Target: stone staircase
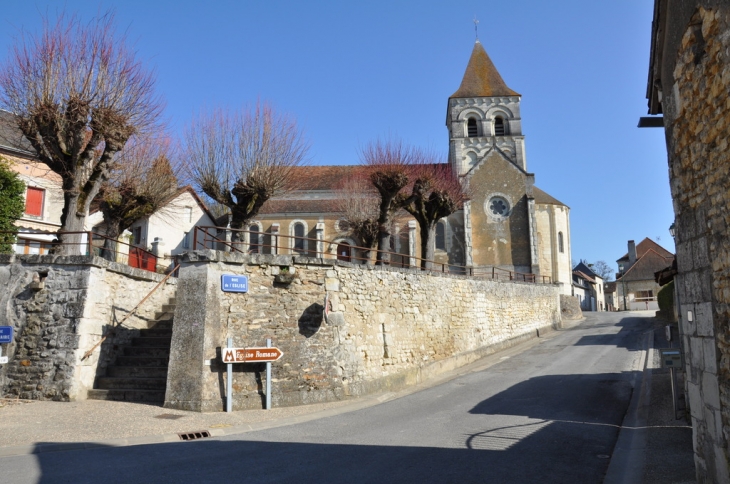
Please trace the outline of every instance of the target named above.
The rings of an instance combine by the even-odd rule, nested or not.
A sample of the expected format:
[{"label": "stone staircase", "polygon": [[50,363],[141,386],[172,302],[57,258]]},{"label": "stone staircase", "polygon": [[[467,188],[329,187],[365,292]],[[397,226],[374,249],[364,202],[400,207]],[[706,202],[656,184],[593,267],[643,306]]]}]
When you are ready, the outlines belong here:
[{"label": "stone staircase", "polygon": [[175,302],[173,297],[155,316],[155,322],[150,328],[140,330],[140,336],[132,338],[131,344],[121,347],[119,356],[106,368],[106,375],[97,377],[93,389],[88,392],[88,399],[139,402],[163,405],[165,396]]}]

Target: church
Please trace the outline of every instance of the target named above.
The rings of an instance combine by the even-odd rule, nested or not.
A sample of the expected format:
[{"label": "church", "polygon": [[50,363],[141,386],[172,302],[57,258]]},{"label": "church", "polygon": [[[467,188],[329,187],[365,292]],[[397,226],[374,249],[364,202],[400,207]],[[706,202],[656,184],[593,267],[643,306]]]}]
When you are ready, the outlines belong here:
[{"label": "church", "polygon": [[[448,99],[446,122],[449,139],[448,164],[469,191],[471,197],[460,209],[437,224],[435,261],[447,272],[463,272],[465,267],[475,273],[511,273],[531,274],[560,285],[562,294],[571,295],[571,264],[569,207],[535,186],[535,174],[528,172],[520,110],[521,95],[506,85],[481,43],[476,40],[460,86]],[[257,217],[248,224],[247,242],[251,251],[294,253],[309,255],[328,253],[347,261],[356,261],[355,248],[363,245],[349,231],[336,202],[342,195],[339,189],[360,167],[355,165],[343,166],[310,166],[297,168],[295,190],[267,202]],[[398,219],[391,240],[391,251],[398,254],[391,263],[416,267],[420,244],[416,221],[407,215]]]}]

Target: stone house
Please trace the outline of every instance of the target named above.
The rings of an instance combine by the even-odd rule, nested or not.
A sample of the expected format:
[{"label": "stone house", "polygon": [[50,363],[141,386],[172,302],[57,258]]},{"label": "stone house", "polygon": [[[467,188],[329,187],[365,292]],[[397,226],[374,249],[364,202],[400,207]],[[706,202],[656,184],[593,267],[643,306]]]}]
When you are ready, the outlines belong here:
[{"label": "stone house", "polygon": [[649,114],[662,116],[642,118],[641,126],[659,125],[665,128],[670,182],[676,223],[677,273],[675,280],[676,302],[687,377],[686,389],[693,430],[695,461],[698,482],[730,483],[728,437],[730,433],[730,285],[730,238],[728,231],[728,218],[730,199],[730,149],[730,118],[727,114],[730,96],[730,4],[723,0],[655,0],[647,90]]},{"label": "stone house", "polygon": [[649,238],[645,238],[638,245],[632,240],[628,241],[628,252],[616,261],[620,270],[617,276],[617,296],[620,310],[658,310],[657,294],[661,287],[655,280],[654,273],[663,269],[672,264],[674,255]]},{"label": "stone house", "polygon": [[[507,86],[481,44],[476,41],[459,89],[448,98],[446,121],[449,137],[449,166],[469,190],[471,197],[460,210],[439,222],[436,235],[436,261],[445,270],[458,271],[468,267],[477,270],[502,270],[546,276],[560,285],[562,294],[571,295],[571,252],[569,207],[534,185],[535,175],[527,171],[524,139],[520,111],[521,95]],[[267,202],[256,219],[247,228],[263,240],[263,246],[276,245],[276,250],[296,250],[286,245],[298,240],[297,252],[315,254],[336,253],[346,261],[355,256],[350,247],[363,245],[341,222],[342,214],[337,207],[338,188],[361,168],[351,166],[313,166],[299,168],[296,179],[302,181],[295,191]],[[415,265],[421,251],[416,221],[405,215],[396,224],[390,250],[398,253],[396,264]],[[320,246],[320,240],[333,240],[329,247]],[[274,242],[284,235],[285,246]]]}]

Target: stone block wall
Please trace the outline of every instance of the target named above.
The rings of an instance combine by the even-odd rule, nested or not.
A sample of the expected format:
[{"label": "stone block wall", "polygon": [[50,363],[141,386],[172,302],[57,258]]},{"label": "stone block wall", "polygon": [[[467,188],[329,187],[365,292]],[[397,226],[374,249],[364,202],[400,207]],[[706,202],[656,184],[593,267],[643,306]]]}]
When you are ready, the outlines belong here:
[{"label": "stone block wall", "polygon": [[[526,340],[561,323],[558,286],[478,280],[452,275],[426,275],[417,270],[373,267],[328,260],[285,256],[241,255],[209,251],[188,254],[180,273],[166,402],[167,407],[203,411],[221,411],[225,405],[225,365],[220,364],[220,349],[231,336],[235,347],[264,346],[267,337],[284,352],[284,357],[273,365],[273,406],[284,406],[329,401],[383,390],[400,388],[472,361],[502,348]],[[233,409],[261,408],[264,364],[236,364],[233,371]],[[219,287],[221,274],[247,275],[249,293],[223,293]],[[276,275],[294,275],[291,284],[276,282]],[[328,315],[324,317],[325,297],[328,301]]]},{"label": "stone block wall", "polygon": [[730,238],[728,234],[730,227],[730,116],[730,6],[724,1],[708,1],[670,0],[661,12],[666,16],[662,45],[661,88],[669,161],[670,182],[676,218],[677,234],[676,239],[678,274],[675,280],[687,375],[687,392],[693,428],[695,459],[698,482],[730,482],[728,467],[728,437],[730,433]]},{"label": "stone block wall", "polygon": [[[84,354],[96,344],[115,319],[119,321],[141,301],[164,276],[104,260],[99,257],[38,255],[0,255],[0,325],[14,327],[14,343],[3,345],[3,354],[9,356],[9,364],[0,366],[0,388],[3,395],[29,399],[69,401],[85,399],[88,389],[92,388],[95,376],[116,356],[115,347],[126,342],[154,320],[155,313],[175,294],[176,280],[172,279],[157,290],[121,328],[86,360],[81,360]],[[33,284],[34,275],[42,284]]]}]

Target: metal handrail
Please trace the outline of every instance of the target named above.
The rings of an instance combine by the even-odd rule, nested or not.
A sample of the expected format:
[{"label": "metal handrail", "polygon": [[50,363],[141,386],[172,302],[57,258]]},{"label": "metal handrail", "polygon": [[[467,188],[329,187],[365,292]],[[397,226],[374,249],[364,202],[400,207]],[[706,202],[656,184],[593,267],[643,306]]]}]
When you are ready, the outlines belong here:
[{"label": "metal handrail", "polygon": [[[318,254],[317,250],[311,250],[307,248],[300,250],[293,248],[293,243],[281,248],[279,238],[304,241],[307,246],[319,243],[325,244],[330,248],[339,244],[335,241],[304,237],[299,237],[275,233],[269,233],[224,227],[206,226],[195,226],[193,240],[193,251],[199,247],[212,248],[213,244],[218,243],[234,252],[243,253],[263,253],[263,249],[268,249],[270,254],[279,254],[281,249],[285,250],[291,255],[305,255],[313,253]],[[387,251],[380,251],[375,248],[362,247],[347,244],[351,251],[347,258],[351,261],[355,261],[363,263],[372,263],[404,268],[418,268],[427,272],[453,273],[475,277],[492,279],[538,283],[538,276],[531,273],[522,273],[496,267],[491,268],[466,266],[444,263],[426,259],[413,255]],[[256,244],[252,244],[242,241],[230,241],[220,237],[220,232],[227,233],[257,234],[260,238]],[[322,251],[322,257],[326,259],[345,260],[338,254],[329,251]],[[391,257],[389,262],[375,260],[378,254],[386,254]],[[539,283],[552,283],[551,278],[547,276],[539,276]],[[424,262],[431,264],[431,268],[421,268]],[[265,243],[264,236],[269,237],[272,243]],[[368,256],[357,256],[359,252]],[[412,265],[410,261],[417,262]]]}]

